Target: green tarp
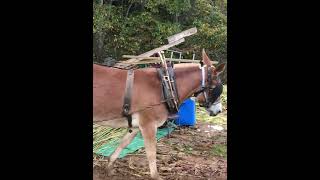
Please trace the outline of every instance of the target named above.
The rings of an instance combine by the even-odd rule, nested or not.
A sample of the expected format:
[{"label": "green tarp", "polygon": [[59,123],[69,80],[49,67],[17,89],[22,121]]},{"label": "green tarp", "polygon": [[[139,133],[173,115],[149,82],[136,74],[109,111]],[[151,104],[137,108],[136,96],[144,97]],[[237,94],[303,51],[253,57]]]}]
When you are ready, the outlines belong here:
[{"label": "green tarp", "polygon": [[[125,157],[128,153],[132,153],[143,147],[144,147],[144,142],[140,131],[133,140],[127,147],[123,149],[119,156],[119,158],[121,158]],[[99,149],[97,150],[97,154],[105,156],[110,156],[118,146],[121,139],[119,139],[112,142],[110,142],[104,145]],[[158,129],[156,137],[157,139],[158,140],[164,137],[168,134],[172,132],[175,129],[170,127],[171,128],[168,128]]]}]

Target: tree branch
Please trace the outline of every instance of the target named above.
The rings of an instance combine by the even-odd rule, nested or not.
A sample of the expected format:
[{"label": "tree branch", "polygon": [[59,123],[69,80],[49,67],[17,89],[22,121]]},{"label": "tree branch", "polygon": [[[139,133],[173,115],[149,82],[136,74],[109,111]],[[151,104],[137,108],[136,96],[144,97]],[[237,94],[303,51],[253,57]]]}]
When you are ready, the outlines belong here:
[{"label": "tree branch", "polygon": [[130,10],[132,6],[134,3],[131,3],[128,8],[126,14],[125,18],[126,17],[127,18]]}]

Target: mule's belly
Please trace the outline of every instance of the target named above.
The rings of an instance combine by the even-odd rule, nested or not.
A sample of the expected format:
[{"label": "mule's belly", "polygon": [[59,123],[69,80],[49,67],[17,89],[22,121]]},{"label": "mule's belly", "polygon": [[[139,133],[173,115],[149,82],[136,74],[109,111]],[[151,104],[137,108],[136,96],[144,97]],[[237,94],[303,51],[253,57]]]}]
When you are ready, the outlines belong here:
[{"label": "mule's belly", "polygon": [[[98,119],[94,117],[93,116],[94,123],[97,124],[104,126],[106,126],[114,128],[128,127],[128,122],[127,118],[123,117],[112,119]],[[132,116],[132,127],[139,127],[140,116],[139,113],[133,113]]]}]

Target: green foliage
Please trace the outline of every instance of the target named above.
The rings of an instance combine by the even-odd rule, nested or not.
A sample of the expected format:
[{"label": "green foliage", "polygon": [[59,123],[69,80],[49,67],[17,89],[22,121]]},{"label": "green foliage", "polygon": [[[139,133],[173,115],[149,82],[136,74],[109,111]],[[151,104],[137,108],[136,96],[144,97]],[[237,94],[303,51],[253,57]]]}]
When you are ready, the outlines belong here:
[{"label": "green foliage", "polygon": [[[225,62],[227,58],[227,17],[225,12],[227,4],[225,0],[147,0],[149,1],[136,0],[110,1],[104,1],[103,5],[95,1],[93,7],[93,14],[94,56],[94,61],[101,61],[106,57],[110,56],[120,60],[122,55],[126,54],[137,55],[164,44],[166,44],[166,38],[169,36],[192,27],[198,27],[198,33],[186,39],[184,43],[177,46],[185,52],[195,52],[198,59],[201,58],[201,49],[205,48],[209,56],[214,60]],[[192,57],[192,53],[188,53],[190,57],[184,57],[187,58]]]}]

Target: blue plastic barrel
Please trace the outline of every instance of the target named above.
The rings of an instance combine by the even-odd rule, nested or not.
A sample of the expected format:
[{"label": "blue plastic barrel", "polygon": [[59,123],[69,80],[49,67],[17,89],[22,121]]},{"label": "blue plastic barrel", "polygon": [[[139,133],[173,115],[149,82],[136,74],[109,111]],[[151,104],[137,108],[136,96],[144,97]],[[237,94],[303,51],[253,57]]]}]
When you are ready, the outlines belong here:
[{"label": "blue plastic barrel", "polygon": [[175,120],[175,124],[177,125],[184,126],[194,126],[196,123],[196,110],[195,101],[190,98],[186,100],[180,105],[178,115],[179,113],[179,117]]}]

